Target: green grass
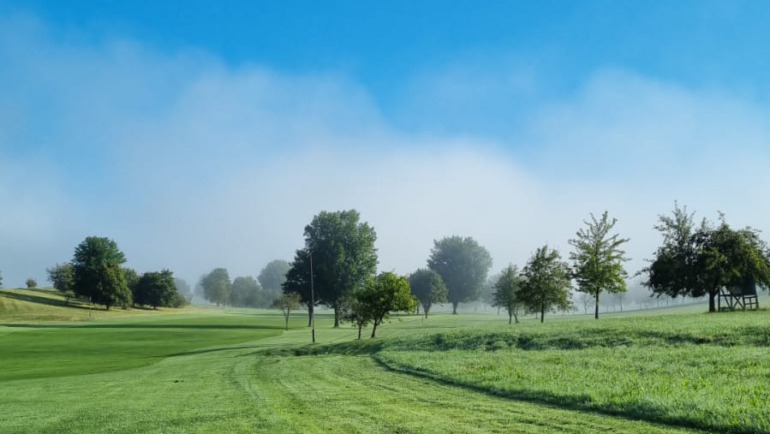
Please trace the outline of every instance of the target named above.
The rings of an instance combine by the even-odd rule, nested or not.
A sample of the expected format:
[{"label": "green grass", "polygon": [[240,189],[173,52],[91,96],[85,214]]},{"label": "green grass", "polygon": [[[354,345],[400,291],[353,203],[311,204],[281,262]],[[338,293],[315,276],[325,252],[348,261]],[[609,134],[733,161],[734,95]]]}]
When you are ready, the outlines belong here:
[{"label": "green grass", "polygon": [[[685,432],[694,429],[729,432],[768,432],[767,360],[769,312],[705,315],[666,311],[664,316],[619,315],[597,321],[583,317],[554,317],[543,325],[531,319],[509,328],[502,316],[476,315],[436,315],[427,320],[414,316],[398,317],[383,326],[377,339],[356,340],[354,327],[331,328],[331,317],[319,316],[317,346],[308,345],[310,335],[304,314],[293,316],[288,333],[283,331],[283,318],[279,313],[246,309],[111,313],[93,321],[37,322],[19,319],[18,305],[24,300],[12,299],[17,308],[11,320],[0,310],[0,315],[0,377],[0,432],[7,433],[152,432],[388,433],[473,432],[626,432],[630,433]],[[40,310],[64,307],[40,303]]]}]

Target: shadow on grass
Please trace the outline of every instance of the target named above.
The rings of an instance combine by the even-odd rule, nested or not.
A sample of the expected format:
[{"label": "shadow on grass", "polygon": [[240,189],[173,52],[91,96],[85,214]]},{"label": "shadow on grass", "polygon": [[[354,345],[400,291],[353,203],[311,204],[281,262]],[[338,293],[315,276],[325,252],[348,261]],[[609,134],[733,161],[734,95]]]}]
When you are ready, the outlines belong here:
[{"label": "shadow on grass", "polygon": [[202,324],[198,325],[192,324],[164,324],[160,325],[146,324],[95,324],[91,323],[85,324],[36,324],[14,323],[5,323],[0,326],[24,328],[57,329],[67,328],[80,329],[195,329],[218,330],[284,330],[284,326],[254,325],[210,325]]},{"label": "shadow on grass", "polygon": [[684,428],[706,432],[718,432],[734,434],[743,434],[756,433],[757,429],[733,427],[717,426],[696,419],[671,416],[665,413],[665,409],[654,405],[642,403],[630,403],[624,408],[620,409],[608,404],[595,404],[590,397],[586,395],[564,396],[537,390],[506,390],[472,384],[446,378],[431,373],[402,366],[392,365],[375,354],[371,357],[378,365],[387,370],[431,381],[442,385],[456,387],[486,395],[547,406],[552,408],[595,413],[636,421],[644,421],[663,426]]},{"label": "shadow on grass", "polygon": [[8,291],[4,291],[1,296],[22,301],[52,306],[82,309],[88,310],[90,306],[78,304],[80,303],[72,300],[68,303],[60,299],[53,299],[48,297],[29,294],[24,294]]}]

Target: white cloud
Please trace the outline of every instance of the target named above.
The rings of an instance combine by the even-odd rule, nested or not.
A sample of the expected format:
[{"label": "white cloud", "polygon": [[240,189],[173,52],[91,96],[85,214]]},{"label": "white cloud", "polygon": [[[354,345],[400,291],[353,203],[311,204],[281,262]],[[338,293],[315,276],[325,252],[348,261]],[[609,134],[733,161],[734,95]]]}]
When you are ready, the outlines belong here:
[{"label": "white cloud", "polygon": [[[546,242],[566,253],[567,243],[589,213],[606,210],[619,219],[618,230],[633,239],[628,247],[634,271],[659,242],[652,229],[657,214],[669,211],[675,199],[712,218],[721,209],[735,225],[763,225],[769,209],[762,200],[770,161],[767,108],[711,91],[699,91],[622,72],[599,72],[574,96],[532,107],[531,122],[516,140],[404,132],[385,121],[364,87],[347,77],[327,74],[286,75],[257,66],[227,67],[211,56],[192,51],[165,55],[127,40],[97,46],[60,44],[40,30],[26,28],[27,42],[9,41],[9,32],[0,33],[0,59],[13,62],[0,75],[17,74],[17,81],[0,80],[0,93],[14,97],[0,101],[0,132],[0,153],[0,197],[7,208],[0,223],[0,264],[7,286],[19,285],[29,275],[42,280],[45,267],[69,259],[76,244],[87,235],[109,236],[117,241],[139,271],[168,267],[191,281],[215,266],[229,267],[232,275],[257,274],[263,265],[275,258],[289,259],[302,244],[302,228],[320,211],[355,208],[377,229],[381,268],[405,273],[424,265],[434,240],[450,234],[473,236],[495,256],[495,271],[510,262],[522,265],[534,249]],[[467,81],[468,75],[451,73],[441,77],[441,92],[452,92],[452,77]],[[476,83],[476,99],[500,84]],[[16,122],[19,112],[28,118],[21,128]],[[49,132],[41,142],[37,124]]]}]

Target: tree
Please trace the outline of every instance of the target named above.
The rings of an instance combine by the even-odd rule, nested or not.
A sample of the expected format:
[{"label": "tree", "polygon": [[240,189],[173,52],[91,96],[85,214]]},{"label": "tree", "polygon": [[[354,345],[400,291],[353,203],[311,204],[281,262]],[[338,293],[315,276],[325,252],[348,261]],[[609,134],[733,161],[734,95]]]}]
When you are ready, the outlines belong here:
[{"label": "tree", "polygon": [[241,307],[256,307],[259,303],[262,289],[256,279],[250,276],[238,277],[234,279],[231,289],[230,302],[232,306]]},{"label": "tree", "polygon": [[584,221],[586,227],[579,230],[576,234],[576,238],[568,241],[576,249],[570,254],[574,267],[574,277],[578,284],[577,291],[591,294],[595,302],[595,319],[599,318],[600,293],[605,292],[611,294],[626,292],[626,281],[627,273],[623,267],[623,262],[629,261],[620,246],[630,240],[610,233],[617,221],[615,218],[610,221],[606,210],[598,221],[593,214],[590,214],[591,221]]},{"label": "tree", "polygon": [[376,233],[367,223],[360,223],[360,214],[354,210],[347,211],[322,212],[315,216],[309,225],[305,226],[305,247],[308,257],[308,267],[312,261],[313,274],[315,291],[322,303],[334,309],[334,326],[339,327],[340,317],[348,296],[354,291],[363,287],[376,272],[377,258],[375,245]]},{"label": "tree", "polygon": [[522,309],[523,304],[519,297],[519,293],[522,285],[522,278],[519,274],[517,267],[511,264],[503,270],[494,286],[495,291],[493,294],[493,305],[507,309],[510,325],[512,318],[519,324],[518,313]]},{"label": "tree", "polygon": [[261,271],[258,277],[258,280],[261,286],[264,290],[279,293],[282,291],[282,285],[286,280],[286,276],[290,268],[290,264],[286,261],[282,260],[273,260],[266,265]]},{"label": "tree", "polygon": [[227,270],[224,268],[217,268],[202,277],[200,283],[203,290],[203,297],[210,302],[214,303],[218,306],[227,304],[230,299],[231,285],[230,279]]},{"label": "tree", "polygon": [[124,273],[121,266],[125,261],[125,257],[114,241],[108,238],[91,236],[87,238],[76,247],[74,256],[72,261],[74,277],[74,290],[77,295],[89,298],[93,302],[104,305],[108,311],[115,304],[126,307],[131,305],[131,293],[127,285]]},{"label": "tree", "polygon": [[488,272],[492,265],[492,260],[487,250],[481,246],[472,238],[468,237],[452,236],[435,241],[428,263],[429,268],[437,272],[442,278],[448,289],[448,299],[453,305],[453,314],[457,314],[457,307],[459,303],[473,301],[477,299],[480,291],[485,282]]},{"label": "tree", "polygon": [[0,272],[0,288],[2,288],[2,272]]},{"label": "tree", "polygon": [[[350,304],[358,317],[363,319],[363,323],[371,322],[373,326],[371,337],[375,338],[377,327],[382,324],[383,320],[388,318],[390,312],[399,311],[409,311],[414,309],[415,301],[411,294],[409,284],[406,279],[391,272],[383,272],[373,279],[362,289],[354,292],[353,297],[354,302]],[[360,337],[361,323],[359,323],[359,339]]]},{"label": "tree", "polygon": [[123,268],[123,271],[127,286],[132,294],[132,303],[136,306],[147,304],[142,301],[142,295],[137,293],[137,286],[141,276],[137,271],[131,268]]},{"label": "tree", "polygon": [[138,298],[135,302],[142,305],[148,305],[156,309],[159,307],[166,307],[171,306],[173,300],[176,292],[173,275],[171,271],[167,270],[163,270],[159,272],[146,272],[141,276],[136,285],[136,294]]},{"label": "tree", "polygon": [[315,306],[319,305],[319,298],[315,297],[314,304],[311,292],[310,265],[310,256],[308,250],[304,249],[296,250],[295,261],[290,264],[290,268],[286,275],[286,279],[282,285],[283,293],[296,293],[300,295],[301,302],[307,306],[308,312],[308,326],[310,328]]},{"label": "tree", "polygon": [[721,287],[745,284],[755,284],[765,288],[770,287],[770,256],[767,245],[761,240],[757,231],[749,227],[738,230],[732,229],[726,222],[724,216],[720,214],[720,224],[716,227],[704,219],[697,229],[693,223],[694,213],[688,213],[685,207],[680,209],[676,203],[672,216],[659,216],[659,224],[654,227],[663,235],[663,242],[649,266],[642,270],[649,278],[643,283],[659,297],[664,296],[675,298],[679,296],[701,297],[709,295],[709,312],[716,312],[716,298]]},{"label": "tree", "polygon": [[57,264],[46,270],[48,274],[48,279],[61,295],[65,297],[65,304],[69,304],[69,299],[75,296],[74,289],[74,273],[72,263],[65,263],[63,264]]},{"label": "tree", "polygon": [[[175,277],[174,280],[174,284],[176,291],[184,300],[180,306],[173,306],[176,307],[181,307],[181,305],[191,304],[194,295],[190,288],[189,284],[183,279]],[[178,302],[174,304],[179,304]]]},{"label": "tree", "polygon": [[432,305],[436,303],[445,303],[448,301],[447,296],[447,289],[440,275],[434,271],[429,269],[419,269],[409,276],[409,283],[412,293],[419,301],[422,305],[425,318],[427,318]]},{"label": "tree", "polygon": [[290,314],[292,310],[299,309],[301,301],[300,295],[296,293],[284,293],[274,300],[274,306],[278,308],[282,311],[285,318],[285,330],[288,330],[288,323]]},{"label": "tree", "polygon": [[25,283],[27,288],[29,289],[33,289],[37,287],[37,283],[35,279],[33,278],[28,278]]},{"label": "tree", "polygon": [[525,308],[531,312],[539,312],[541,321],[543,323],[546,311],[569,310],[571,304],[569,300],[570,282],[570,272],[568,264],[561,261],[561,257],[557,250],[552,250],[544,245],[535,252],[522,272],[523,281],[519,293],[519,297]]}]

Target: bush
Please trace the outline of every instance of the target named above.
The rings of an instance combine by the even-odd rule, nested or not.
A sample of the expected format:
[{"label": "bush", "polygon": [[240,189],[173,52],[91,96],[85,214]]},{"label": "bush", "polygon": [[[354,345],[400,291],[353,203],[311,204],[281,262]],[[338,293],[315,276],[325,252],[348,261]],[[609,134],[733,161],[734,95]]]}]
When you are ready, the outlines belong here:
[{"label": "bush", "polygon": [[28,289],[32,289],[37,287],[37,283],[35,279],[31,278],[28,278],[26,281],[26,285]]}]

